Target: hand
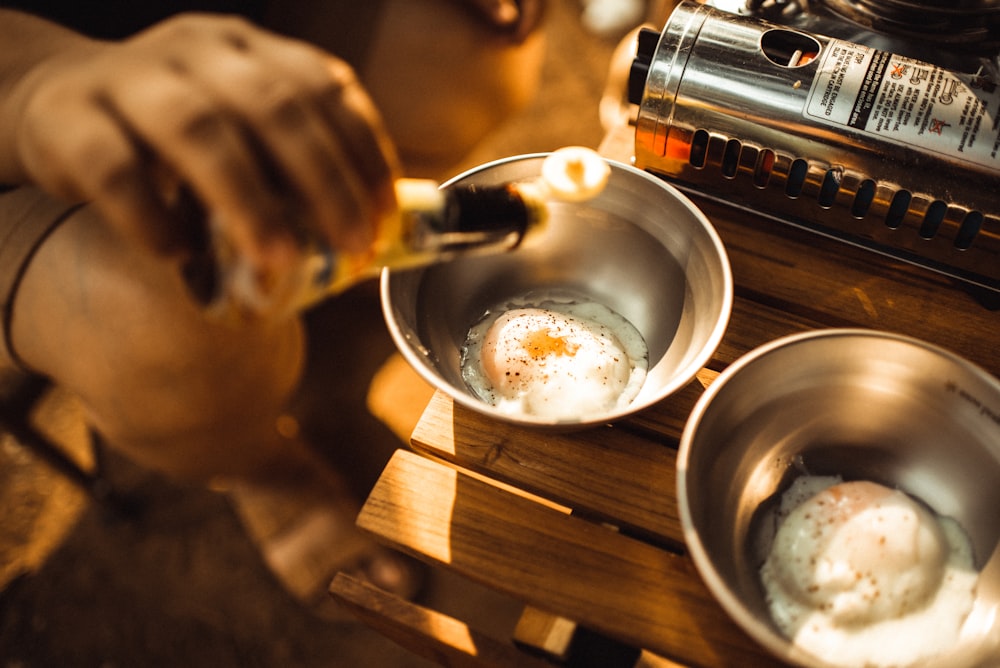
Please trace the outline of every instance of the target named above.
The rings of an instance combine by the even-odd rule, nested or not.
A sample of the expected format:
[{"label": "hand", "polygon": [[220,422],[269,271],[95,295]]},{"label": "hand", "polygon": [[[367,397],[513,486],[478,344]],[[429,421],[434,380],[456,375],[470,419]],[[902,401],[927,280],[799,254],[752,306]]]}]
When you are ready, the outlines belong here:
[{"label": "hand", "polygon": [[509,31],[518,39],[523,39],[536,28],[541,19],[544,7],[545,0],[458,0],[474,10],[495,26]]},{"label": "hand", "polygon": [[310,46],[265,32],[238,18],[183,14],[117,44],[88,41],[36,65],[18,86],[23,100],[16,128],[16,152],[27,178],[56,195],[91,201],[111,223],[162,252],[176,252],[188,242],[183,228],[172,214],[169,201],[178,184],[184,184],[223,226],[236,250],[262,271],[279,270],[297,256],[297,238],[305,228],[336,247],[359,252],[371,242],[378,219],[394,206],[392,183],[397,164],[376,110],[348,65]]}]

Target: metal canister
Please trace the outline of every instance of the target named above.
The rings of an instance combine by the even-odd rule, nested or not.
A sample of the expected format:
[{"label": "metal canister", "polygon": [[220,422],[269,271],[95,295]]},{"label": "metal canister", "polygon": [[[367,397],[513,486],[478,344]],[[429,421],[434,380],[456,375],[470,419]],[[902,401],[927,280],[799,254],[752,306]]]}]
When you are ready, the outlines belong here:
[{"label": "metal canister", "polygon": [[[901,36],[925,48],[929,44],[945,45],[950,52],[958,52],[995,55],[1000,44],[1000,5],[993,0],[813,0],[808,5],[809,12],[829,16],[838,16],[855,25],[866,27],[875,32]],[[768,0],[749,0],[763,7]]]},{"label": "metal canister", "polygon": [[791,28],[685,0],[676,7],[661,31],[642,31],[630,79],[629,100],[639,105],[635,139],[635,165],[664,177],[687,190],[909,261],[992,290],[1000,290],[1000,90],[983,72],[961,73],[874,47]]}]

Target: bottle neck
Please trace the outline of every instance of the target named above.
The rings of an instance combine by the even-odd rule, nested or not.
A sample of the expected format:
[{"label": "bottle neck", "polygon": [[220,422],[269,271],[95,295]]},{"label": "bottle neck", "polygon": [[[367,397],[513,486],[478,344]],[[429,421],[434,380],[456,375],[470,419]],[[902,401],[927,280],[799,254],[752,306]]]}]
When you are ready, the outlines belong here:
[{"label": "bottle neck", "polygon": [[377,240],[366,254],[345,254],[318,245],[303,256],[302,262],[292,271],[278,278],[268,293],[261,292],[253,270],[239,257],[227,251],[226,238],[216,238],[214,294],[207,300],[209,309],[228,317],[248,318],[261,317],[275,318],[289,315],[365,280],[376,277],[383,268],[405,270],[448,260],[458,255],[497,253],[517,247],[525,237],[541,227],[547,217],[546,200],[528,184],[506,184],[497,186],[457,185],[442,190],[432,181],[400,179],[396,186],[398,210],[382,222]]},{"label": "bottle neck", "polygon": [[530,232],[541,223],[545,215],[544,205],[531,203],[514,183],[500,186],[456,186],[440,191],[440,201],[431,207],[408,206],[407,202],[400,201],[399,226],[396,239],[386,247],[387,253],[377,259],[381,265],[396,268],[444,260],[461,253],[489,253],[505,251],[517,247]]},{"label": "bottle neck", "polygon": [[541,227],[547,216],[545,201],[527,188],[512,183],[499,186],[455,186],[442,190],[430,182],[403,180],[397,184],[398,211],[390,218],[383,221],[378,238],[368,253],[357,255],[345,254],[319,248],[308,255],[294,276],[285,277],[289,291],[274,303],[275,310],[285,313],[300,310],[333,294],[339,293],[362,281],[376,277],[382,269],[407,270],[445,261],[460,255],[500,253],[515,248],[529,235]]}]

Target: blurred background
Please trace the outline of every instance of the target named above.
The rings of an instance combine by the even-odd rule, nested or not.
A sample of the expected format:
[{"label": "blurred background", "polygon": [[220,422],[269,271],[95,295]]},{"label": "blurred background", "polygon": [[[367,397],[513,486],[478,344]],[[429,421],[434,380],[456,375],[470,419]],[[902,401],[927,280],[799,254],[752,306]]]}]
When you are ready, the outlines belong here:
[{"label": "blurred background", "polygon": [[[113,487],[136,501],[135,513],[123,516],[94,503],[7,435],[0,443],[0,668],[44,666],[307,666],[423,666],[428,665],[352,619],[322,621],[295,604],[272,578],[224,498],[214,492],[172,483],[110,455],[105,467]],[[598,109],[615,46],[650,8],[638,0],[550,0],[547,17],[547,47],[540,90],[529,106],[494,131],[453,173],[501,157],[555,149],[570,144],[597,147],[603,135]],[[307,314],[313,355],[297,408],[314,442],[355,442],[363,456],[339,464],[352,474],[360,497],[364,495],[391,450],[402,445],[392,432],[365,412],[364,393],[369,377],[393,351],[378,310],[373,285],[364,286]],[[512,630],[520,605],[436,570],[430,573],[420,601],[479,627],[505,636]],[[50,421],[73,423],[73,406],[57,403]],[[357,353],[358,367],[345,373],[333,351]],[[348,312],[356,326],[347,331],[334,325]]]}]

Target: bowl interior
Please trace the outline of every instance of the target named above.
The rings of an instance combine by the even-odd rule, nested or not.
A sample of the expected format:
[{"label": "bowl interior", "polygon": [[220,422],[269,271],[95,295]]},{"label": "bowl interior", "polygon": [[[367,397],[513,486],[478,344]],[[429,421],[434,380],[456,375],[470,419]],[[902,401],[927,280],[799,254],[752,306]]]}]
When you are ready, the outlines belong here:
[{"label": "bowl interior", "polygon": [[[577,424],[601,423],[650,405],[689,382],[714,352],[727,325],[732,299],[731,275],[724,249],[709,221],[686,198],[663,181],[623,164],[613,163],[607,188],[595,199],[582,203],[553,203],[547,229],[512,252],[486,256],[467,256],[423,269],[382,273],[383,308],[390,331],[404,356],[432,385],[449,393],[456,401],[502,420],[541,425],[549,422],[543,418],[505,416],[473,395],[463,380],[460,365],[461,349],[470,328],[490,309],[514,299],[556,291],[601,302],[629,320],[648,343],[650,369],[642,390],[626,411],[604,415],[588,415]],[[538,175],[545,155],[515,157],[478,168],[452,181],[488,184],[530,179]]]},{"label": "bowl interior", "polygon": [[[682,442],[678,468],[678,490],[686,536],[693,556],[711,589],[740,624],[773,651],[807,665],[822,665],[790,649],[770,620],[758,574],[774,533],[767,513],[795,478],[806,473],[869,480],[900,489],[925,502],[939,514],[955,518],[970,536],[979,569],[992,562],[1000,537],[1000,405],[1000,384],[988,374],[955,356],[918,341],[873,332],[837,330],[787,338],[747,355],[719,377],[693,412]],[[995,591],[1000,579],[991,567],[982,575],[977,608],[982,623],[967,626],[996,635],[1000,627],[993,617],[1000,601]]]}]

